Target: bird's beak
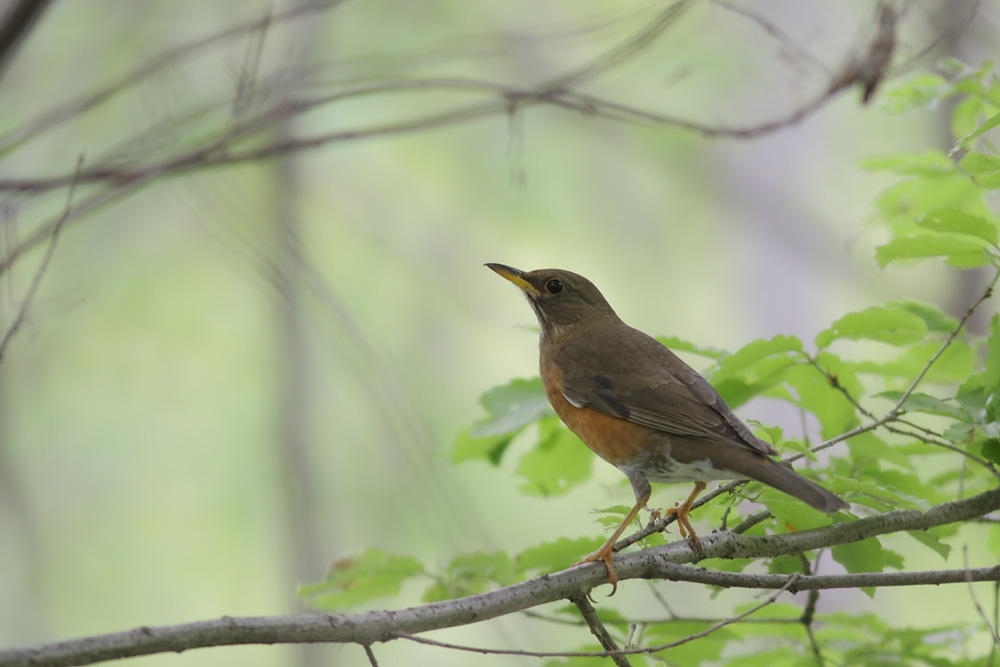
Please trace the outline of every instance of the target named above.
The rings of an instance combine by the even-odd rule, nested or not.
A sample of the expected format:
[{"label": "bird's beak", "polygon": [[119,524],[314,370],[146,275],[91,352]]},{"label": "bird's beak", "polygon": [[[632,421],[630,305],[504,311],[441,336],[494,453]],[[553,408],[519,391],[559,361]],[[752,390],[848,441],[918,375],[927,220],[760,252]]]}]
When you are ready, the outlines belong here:
[{"label": "bird's beak", "polygon": [[488,263],[484,265],[489,268],[502,277],[515,284],[530,296],[541,296],[539,290],[524,278],[525,272],[515,268],[501,264],[495,263]]}]

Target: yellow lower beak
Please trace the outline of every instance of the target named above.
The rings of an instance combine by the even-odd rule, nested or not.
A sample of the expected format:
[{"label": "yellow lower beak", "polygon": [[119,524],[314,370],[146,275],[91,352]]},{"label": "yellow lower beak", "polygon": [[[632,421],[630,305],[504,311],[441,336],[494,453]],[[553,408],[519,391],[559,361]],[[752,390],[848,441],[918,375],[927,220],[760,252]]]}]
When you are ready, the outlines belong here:
[{"label": "yellow lower beak", "polygon": [[488,263],[484,265],[497,273],[497,274],[513,283],[527,293],[536,296],[540,295],[539,290],[524,278],[525,272],[515,268],[501,264],[495,263]]}]

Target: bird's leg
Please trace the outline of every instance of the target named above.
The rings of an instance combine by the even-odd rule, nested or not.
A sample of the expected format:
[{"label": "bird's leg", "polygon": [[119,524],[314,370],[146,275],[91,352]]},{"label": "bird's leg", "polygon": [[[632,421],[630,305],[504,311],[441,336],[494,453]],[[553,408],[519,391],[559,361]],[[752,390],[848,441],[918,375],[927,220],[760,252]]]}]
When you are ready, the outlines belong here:
[{"label": "bird's leg", "polygon": [[688,538],[697,551],[702,551],[702,545],[689,520],[692,504],[700,494],[708,486],[703,482],[697,481],[692,492],[684,502],[666,510],[664,514],[676,514],[679,530],[682,537]]},{"label": "bird's leg", "polygon": [[611,597],[616,592],[618,579],[612,560],[614,545],[630,523],[649,500],[651,490],[644,477],[645,489],[641,486],[637,489],[633,486],[636,491],[637,501],[618,527],[600,548],[590,554],[573,566],[576,566],[600,560],[604,562],[608,570],[609,582],[612,586]]}]

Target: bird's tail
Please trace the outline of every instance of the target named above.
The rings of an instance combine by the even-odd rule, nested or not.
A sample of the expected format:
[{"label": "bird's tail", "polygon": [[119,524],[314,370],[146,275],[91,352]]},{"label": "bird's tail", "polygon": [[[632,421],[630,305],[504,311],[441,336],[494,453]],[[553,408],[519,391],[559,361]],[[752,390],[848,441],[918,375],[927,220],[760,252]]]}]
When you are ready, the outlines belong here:
[{"label": "bird's tail", "polygon": [[831,492],[776,461],[755,454],[752,460],[748,460],[742,471],[747,477],[774,487],[808,504],[818,510],[831,514],[849,507],[846,502]]}]

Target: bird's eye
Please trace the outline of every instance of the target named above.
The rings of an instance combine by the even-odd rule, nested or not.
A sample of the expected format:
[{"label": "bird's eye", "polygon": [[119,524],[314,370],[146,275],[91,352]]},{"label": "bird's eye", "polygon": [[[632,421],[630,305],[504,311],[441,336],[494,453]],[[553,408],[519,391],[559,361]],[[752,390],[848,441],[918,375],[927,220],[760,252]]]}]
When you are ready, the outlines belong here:
[{"label": "bird's eye", "polygon": [[557,294],[563,290],[563,284],[560,280],[556,279],[552,279],[545,283],[545,288],[548,293],[553,294]]}]

